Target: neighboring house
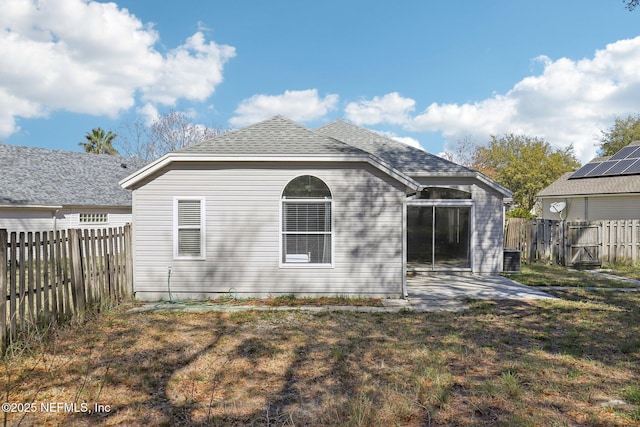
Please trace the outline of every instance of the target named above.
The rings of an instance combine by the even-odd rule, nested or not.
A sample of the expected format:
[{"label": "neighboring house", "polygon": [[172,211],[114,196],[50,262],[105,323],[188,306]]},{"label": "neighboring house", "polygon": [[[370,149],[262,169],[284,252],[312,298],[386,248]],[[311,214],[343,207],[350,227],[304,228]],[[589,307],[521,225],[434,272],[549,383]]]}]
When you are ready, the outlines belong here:
[{"label": "neighboring house", "polygon": [[622,149],[612,156],[593,159],[575,172],[566,173],[538,194],[542,211],[541,215],[543,219],[559,219],[572,221],[611,220],[640,219],[640,141],[636,141]]},{"label": "neighboring house", "polygon": [[93,228],[116,227],[131,222],[131,192],[119,186],[117,182],[144,165],[141,161],[123,157],[51,150],[40,148],[0,144],[0,169],[2,176],[0,184],[0,227],[12,231],[47,231],[74,228]]},{"label": "neighboring house", "polygon": [[407,264],[430,271],[454,271],[495,274],[502,270],[504,202],[512,193],[477,172],[340,120],[313,131],[279,115],[266,121],[219,136],[205,142],[166,155],[121,181],[122,187],[133,190],[134,289],[137,298],[148,301],[168,297],[169,286],[173,296],[185,298],[207,298],[222,294],[267,296],[280,294],[313,295],[350,295],[397,297],[404,295]]}]

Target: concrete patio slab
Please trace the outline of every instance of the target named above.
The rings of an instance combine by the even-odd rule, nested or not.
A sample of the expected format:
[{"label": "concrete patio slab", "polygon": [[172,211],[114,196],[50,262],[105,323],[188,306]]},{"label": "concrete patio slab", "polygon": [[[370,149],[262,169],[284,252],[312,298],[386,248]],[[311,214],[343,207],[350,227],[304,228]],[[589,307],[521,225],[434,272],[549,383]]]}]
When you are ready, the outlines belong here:
[{"label": "concrete patio slab", "polygon": [[276,307],[215,304],[190,305],[178,303],[173,304],[168,302],[150,303],[129,310],[139,312],[162,310],[206,311],[222,311],[231,312],[247,310],[266,311],[291,311],[302,310],[319,312],[324,311],[346,311],[380,313],[395,313],[403,310],[417,312],[455,312],[465,310],[469,308],[464,299],[505,300],[509,299],[522,300],[545,299],[557,299],[552,296],[535,288],[529,287],[502,276],[461,275],[445,274],[435,274],[408,278],[407,283],[408,299],[382,299],[383,307],[333,306],[322,306]]},{"label": "concrete patio slab", "polygon": [[555,299],[557,298],[535,288],[523,285],[506,277],[499,276],[442,274],[434,274],[430,275],[421,275],[407,279],[407,289],[409,302],[431,300],[461,300],[466,298],[475,299],[501,300],[508,299],[523,300],[546,299]]}]

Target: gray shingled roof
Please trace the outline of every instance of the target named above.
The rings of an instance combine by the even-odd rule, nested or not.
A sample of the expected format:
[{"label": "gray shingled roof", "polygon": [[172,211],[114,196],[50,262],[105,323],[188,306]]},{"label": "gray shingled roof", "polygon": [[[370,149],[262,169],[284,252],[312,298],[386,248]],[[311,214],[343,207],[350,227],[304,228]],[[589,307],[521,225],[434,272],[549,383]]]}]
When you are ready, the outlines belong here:
[{"label": "gray shingled roof", "polygon": [[196,153],[234,156],[243,155],[324,155],[347,154],[366,154],[361,150],[329,137],[321,135],[301,125],[282,116],[276,116],[268,120],[217,136],[201,143],[179,150],[179,153]]},{"label": "gray shingled roof", "polygon": [[318,133],[331,137],[373,154],[387,162],[394,168],[408,175],[419,173],[468,173],[473,171],[467,168],[434,155],[422,150],[391,139],[374,132],[354,125],[342,120],[337,120],[317,129]]},{"label": "gray shingled roof", "polygon": [[2,179],[0,186],[0,206],[32,205],[57,206],[131,206],[131,192],[119,186],[118,181],[144,166],[146,162],[130,158],[53,150],[40,148],[0,144],[0,168]]},{"label": "gray shingled roof", "polygon": [[268,120],[215,137],[202,143],[179,150],[180,153],[197,153],[235,156],[240,155],[324,155],[347,154],[372,154],[391,165],[395,169],[406,174],[422,172],[455,173],[473,172],[471,170],[421,150],[393,140],[371,131],[364,129],[341,120],[337,120],[313,131],[283,116],[276,116]]},{"label": "gray shingled roof", "polygon": [[273,158],[319,157],[325,160],[329,157],[341,157],[347,160],[352,156],[358,156],[360,160],[366,158],[378,163],[388,173],[397,173],[400,178],[409,182],[411,187],[418,184],[409,177],[423,174],[473,176],[486,183],[510,198],[511,192],[477,172],[426,152],[340,120],[331,123],[316,130],[309,129],[283,116],[276,116],[262,122],[217,136],[201,143],[170,153],[122,180],[121,184],[127,188],[132,188],[140,180],[172,161],[189,160],[192,156],[205,158],[209,157],[232,160],[242,157],[255,157],[262,160]]},{"label": "gray shingled roof", "polygon": [[566,196],[579,195],[613,194],[630,193],[640,193],[640,175],[603,177],[593,178],[569,179],[573,172],[568,172],[539,193],[538,197]]}]

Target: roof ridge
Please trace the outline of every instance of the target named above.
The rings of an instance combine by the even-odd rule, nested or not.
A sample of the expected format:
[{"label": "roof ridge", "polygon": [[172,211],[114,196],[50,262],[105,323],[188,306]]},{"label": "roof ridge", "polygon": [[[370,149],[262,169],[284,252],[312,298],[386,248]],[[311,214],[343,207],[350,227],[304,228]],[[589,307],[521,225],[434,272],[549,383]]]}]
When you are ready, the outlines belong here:
[{"label": "roof ridge", "polygon": [[361,132],[364,131],[377,137],[394,144],[401,144],[408,147],[415,148],[408,145],[395,140],[377,131],[373,130],[363,127],[357,125],[351,122],[341,118],[339,118],[318,128],[317,130],[327,127],[334,123],[339,122],[343,123]]},{"label": "roof ridge", "polygon": [[285,122],[298,128],[310,132],[314,132],[314,130],[300,124],[281,114],[276,114],[276,115],[260,121],[251,124],[227,131],[194,144],[192,144],[174,151],[174,152],[187,151],[193,151],[192,148],[197,147],[201,145],[210,143],[212,141],[229,138],[240,132],[246,133],[259,126],[263,126],[270,122],[274,122],[278,121]]},{"label": "roof ridge", "polygon": [[356,125],[344,119],[340,118],[318,128],[317,130],[320,131],[325,128],[329,128],[333,124],[344,124],[356,131],[361,133],[365,132],[376,137],[376,139],[382,139],[382,143],[389,148],[405,150],[412,152],[421,153],[420,155],[425,155],[435,158],[448,164],[466,169],[470,171],[475,171],[470,168],[441,157],[427,151],[422,148],[417,148],[394,139],[376,131]]}]

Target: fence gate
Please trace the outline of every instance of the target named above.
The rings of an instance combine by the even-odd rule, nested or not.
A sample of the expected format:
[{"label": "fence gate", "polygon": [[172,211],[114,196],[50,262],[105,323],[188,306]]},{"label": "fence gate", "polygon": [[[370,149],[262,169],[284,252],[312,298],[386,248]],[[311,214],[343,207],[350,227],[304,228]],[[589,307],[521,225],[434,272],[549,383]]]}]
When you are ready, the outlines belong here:
[{"label": "fence gate", "polygon": [[597,266],[601,265],[601,258],[600,254],[602,245],[601,242],[601,225],[598,223],[569,223],[567,231],[567,248],[569,252],[565,258],[567,265],[574,266]]}]

